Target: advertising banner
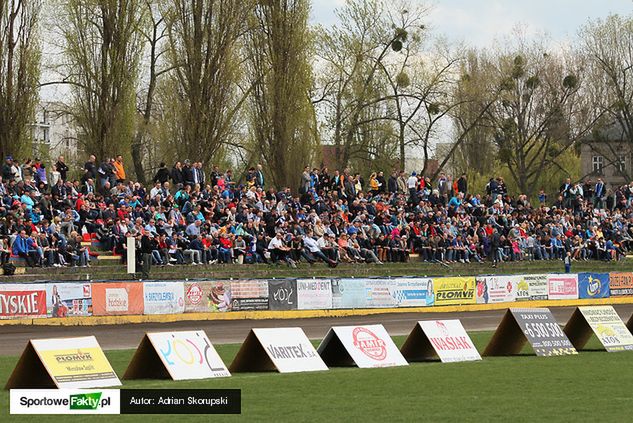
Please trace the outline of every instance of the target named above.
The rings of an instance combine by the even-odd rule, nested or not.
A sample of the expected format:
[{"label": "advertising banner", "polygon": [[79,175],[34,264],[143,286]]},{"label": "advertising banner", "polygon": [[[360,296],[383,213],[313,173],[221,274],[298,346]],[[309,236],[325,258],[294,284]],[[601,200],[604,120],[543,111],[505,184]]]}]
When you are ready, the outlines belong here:
[{"label": "advertising banner", "polygon": [[43,284],[0,284],[0,319],[27,318],[41,318],[46,317],[46,286]]},{"label": "advertising banner", "polygon": [[471,304],[476,304],[475,287],[475,277],[446,277],[444,278],[434,278],[433,280],[435,296],[435,305],[448,305]]},{"label": "advertising banner", "polygon": [[203,379],[229,376],[231,375],[203,330],[194,331],[158,332],[146,334],[137,349],[124,375],[123,379],[146,379],[160,377],[166,371],[173,380]]},{"label": "advertising banner", "polygon": [[547,275],[521,275],[517,277],[517,301],[527,301],[548,300],[548,292]]},{"label": "advertising banner", "polygon": [[577,352],[563,331],[554,318],[550,310],[545,308],[536,308],[532,309],[509,309],[537,356],[544,356],[577,354]]},{"label": "advertising banner", "polygon": [[395,302],[397,307],[416,307],[433,306],[435,299],[434,294],[433,281],[431,278],[399,278],[390,280],[389,291]]},{"label": "advertising banner", "polygon": [[578,275],[574,274],[547,274],[548,292],[548,299],[553,300],[578,299]]},{"label": "advertising banner", "polygon": [[633,295],[633,272],[612,272],[609,274],[610,282],[609,284],[610,288],[610,296],[629,296]]},{"label": "advertising banner", "polygon": [[268,284],[269,296],[269,310],[296,310],[298,306],[297,281],[293,279],[280,279],[276,280],[269,280]]},{"label": "advertising banner", "polygon": [[516,300],[517,292],[517,285],[519,281],[519,277],[515,276],[508,276],[500,275],[498,276],[482,276],[476,277],[476,288],[477,298],[476,300],[478,304],[513,302]]},{"label": "advertising banner", "polygon": [[257,310],[268,310],[269,306],[269,302],[268,280],[237,280],[231,282],[232,311]]},{"label": "advertising banner", "polygon": [[303,310],[333,309],[332,283],[330,279],[297,279],[297,293],[298,309]]},{"label": "advertising banner", "polygon": [[[114,386],[121,386],[120,382],[94,336],[83,337],[31,340],[24,351],[6,386],[9,389],[13,387],[29,388],[46,387],[53,385],[59,388],[88,388]],[[36,371],[43,365],[50,379],[41,374],[33,375],[32,371]]]},{"label": "advertising banner", "polygon": [[346,309],[367,308],[367,291],[365,287],[365,279],[332,279],[332,300],[334,309]]},{"label": "advertising banner", "polygon": [[48,317],[65,317],[88,316],[92,316],[92,291],[90,283],[73,282],[69,283],[46,283],[47,313]]},{"label": "advertising banner", "polygon": [[[317,350],[327,365],[336,366],[354,364],[361,368],[404,366],[408,364],[382,325],[368,325],[364,326],[352,326],[332,327],[319,346]],[[341,343],[345,350],[340,348]]]},{"label": "advertising banner", "polygon": [[394,296],[391,295],[391,285],[396,281],[389,279],[365,279],[365,288],[367,292],[367,307],[374,308],[392,308],[397,307],[397,302]]},{"label": "advertising banner", "polygon": [[419,321],[416,326],[417,334],[413,333],[407,339],[401,350],[406,358],[410,360],[408,354],[404,351],[411,351],[413,357],[428,349],[424,347],[430,346],[443,363],[451,362],[470,361],[482,360],[472,341],[459,320],[434,320],[432,321]]},{"label": "advertising banner", "polygon": [[633,350],[633,336],[612,306],[586,306],[577,308],[565,327],[564,331],[568,336],[577,349],[583,349],[593,332],[607,351],[612,352],[629,351]]},{"label": "advertising banner", "polygon": [[179,314],[184,313],[185,308],[184,303],[184,282],[144,282],[143,284],[144,314]]},{"label": "advertising banner", "polygon": [[230,367],[231,372],[250,372],[276,370],[282,373],[320,371],[329,370],[301,328],[256,328],[251,330]]},{"label": "advertising banner", "polygon": [[142,282],[109,282],[105,283],[91,283],[92,292],[93,314],[97,316],[112,315],[142,315],[144,310],[143,287]]},{"label": "advertising banner", "polygon": [[230,311],[232,306],[230,284],[228,281],[184,281],[185,305],[184,313],[188,313],[197,312],[201,313],[208,312],[223,312]]},{"label": "advertising banner", "polygon": [[609,273],[578,273],[578,290],[579,298],[583,299],[602,298],[606,298],[610,296],[609,281]]}]

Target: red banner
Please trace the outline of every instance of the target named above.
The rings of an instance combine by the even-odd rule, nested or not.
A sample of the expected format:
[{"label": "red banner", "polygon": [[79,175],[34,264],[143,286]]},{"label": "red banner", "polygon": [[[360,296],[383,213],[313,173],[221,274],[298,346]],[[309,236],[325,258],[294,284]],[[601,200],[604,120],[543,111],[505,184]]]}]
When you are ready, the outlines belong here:
[{"label": "red banner", "polygon": [[0,286],[0,319],[23,318],[37,318],[46,317],[46,290],[44,284],[7,284]]}]

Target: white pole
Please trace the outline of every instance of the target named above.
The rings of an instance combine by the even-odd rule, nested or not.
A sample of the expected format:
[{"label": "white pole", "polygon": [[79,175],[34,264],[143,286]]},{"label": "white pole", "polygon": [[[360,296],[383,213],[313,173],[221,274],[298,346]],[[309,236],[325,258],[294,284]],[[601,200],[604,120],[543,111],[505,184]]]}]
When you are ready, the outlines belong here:
[{"label": "white pole", "polygon": [[127,237],[127,273],[132,274],[136,273],[136,262],[135,258],[136,254],[136,241],[135,237]]}]

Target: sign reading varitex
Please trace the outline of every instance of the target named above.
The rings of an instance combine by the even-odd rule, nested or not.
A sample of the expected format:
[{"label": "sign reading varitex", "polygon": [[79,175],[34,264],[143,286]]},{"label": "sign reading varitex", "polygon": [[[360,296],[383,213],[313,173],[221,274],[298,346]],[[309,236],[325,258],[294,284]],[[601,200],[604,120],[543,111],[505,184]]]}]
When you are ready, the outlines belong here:
[{"label": "sign reading varitex", "polygon": [[403,366],[408,364],[382,325],[368,325],[366,326],[355,326],[333,327],[327,333],[317,350],[327,365],[332,366],[351,366],[355,365],[361,368]]},{"label": "sign reading varitex", "polygon": [[577,307],[564,329],[564,331],[576,349],[581,349],[585,346],[592,334],[595,334],[601,343],[608,352],[616,352],[620,351],[633,350],[633,336],[612,306],[587,306],[585,307]]},{"label": "sign reading varitex", "polygon": [[547,356],[577,354],[576,350],[554,318],[549,309],[543,308],[535,308],[533,309],[509,309],[494,334],[484,352],[484,356],[512,355],[520,353],[526,342],[531,345],[536,355],[541,356]]},{"label": "sign reading varitex", "polygon": [[433,360],[439,358],[443,362],[475,361],[481,359],[480,355],[459,320],[435,320],[433,321],[419,321],[407,338],[401,349],[401,353],[409,362],[414,361],[420,361]]},{"label": "sign reading varitex", "polygon": [[66,389],[12,389],[10,395],[10,414],[17,414],[241,414],[241,391],[237,389],[196,389],[186,390],[170,389],[160,390],[156,389],[134,390],[123,389],[119,390],[97,389],[88,390]]},{"label": "sign reading varitex", "polygon": [[231,376],[229,372],[203,330],[193,331],[164,332],[148,333],[144,336],[131,361],[123,377],[125,379],[171,378],[175,380],[201,379]]},{"label": "sign reading varitex", "polygon": [[31,340],[27,345],[6,385],[5,389],[20,388],[86,388],[116,386],[122,385],[94,336],[83,337]]},{"label": "sign reading varitex", "polygon": [[279,371],[283,373],[329,370],[301,328],[263,328],[259,329],[252,329],[242,345],[230,367],[231,372]]}]

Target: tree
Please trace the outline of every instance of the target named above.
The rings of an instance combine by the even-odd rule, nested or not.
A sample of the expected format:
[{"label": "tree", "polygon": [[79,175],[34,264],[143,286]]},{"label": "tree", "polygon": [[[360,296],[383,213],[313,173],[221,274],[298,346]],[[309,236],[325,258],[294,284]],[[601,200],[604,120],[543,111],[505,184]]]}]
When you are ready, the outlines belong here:
[{"label": "tree", "polygon": [[119,154],[127,155],[134,135],[135,109],[135,95],[138,79],[139,65],[143,51],[142,30],[145,23],[146,9],[143,0],[66,0],[63,4],[63,10],[59,28],[65,42],[64,49],[66,75],[63,82],[70,84],[72,92],[72,104],[69,110],[79,129],[79,140],[85,151],[94,154],[101,160]]},{"label": "tree", "polygon": [[312,51],[312,38],[308,28],[310,5],[309,0],[271,0],[258,3],[251,16],[252,25],[247,35],[248,81],[253,88],[249,103],[250,130],[256,158],[265,164],[273,185],[297,187],[303,166],[310,165],[314,146],[318,143],[314,123],[314,112],[309,96],[312,80],[309,58]]},{"label": "tree", "polygon": [[500,49],[489,54],[483,53],[479,59],[487,76],[496,80],[501,89],[500,94],[486,113],[483,124],[494,130],[494,140],[498,160],[507,168],[520,191],[529,196],[534,194],[544,170],[551,166],[558,166],[557,159],[575,145],[595,124],[597,116],[591,114],[580,97],[581,71],[576,62],[560,54],[552,54],[539,40],[528,44],[519,33],[512,43],[508,43]]},{"label": "tree", "polygon": [[41,55],[38,37],[38,26],[41,3],[37,0],[0,0],[0,155],[25,153],[30,145],[31,138],[30,125],[33,121],[34,112],[38,99],[39,68]]},{"label": "tree", "polygon": [[218,160],[224,147],[235,144],[236,117],[243,106],[249,90],[242,90],[240,83],[242,79],[242,42],[253,6],[253,0],[176,0],[164,2],[169,46],[168,62],[174,69],[165,80],[163,101],[169,101],[167,113],[173,121],[169,125],[170,136],[168,146],[174,157],[190,159],[203,162],[206,167],[211,159]]},{"label": "tree", "polygon": [[[633,147],[633,18],[616,15],[611,15],[605,19],[592,21],[582,28],[580,32],[582,42],[578,52],[583,61],[587,74],[587,84],[582,92],[591,102],[596,111],[604,116],[600,127],[615,127],[619,136],[624,142],[629,144],[629,152]],[[619,166],[621,152],[615,151],[612,143],[590,143],[591,148],[595,149],[609,161],[608,165],[615,165],[616,169],[629,180],[631,176],[624,166]],[[599,138],[599,131],[596,131]]]}]

